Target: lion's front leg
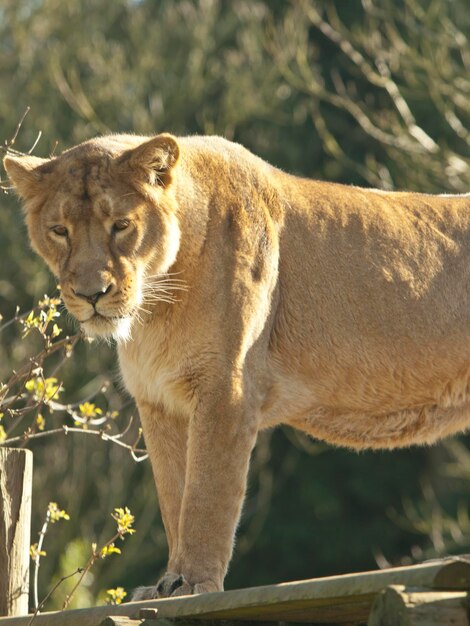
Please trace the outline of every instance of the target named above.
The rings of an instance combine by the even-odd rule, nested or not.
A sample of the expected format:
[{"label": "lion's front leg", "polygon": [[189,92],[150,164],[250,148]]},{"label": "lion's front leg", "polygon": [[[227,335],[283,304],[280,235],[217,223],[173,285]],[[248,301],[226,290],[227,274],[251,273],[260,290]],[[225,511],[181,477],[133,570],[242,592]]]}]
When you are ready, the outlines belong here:
[{"label": "lion's front leg", "polygon": [[257,426],[253,416],[249,416],[244,406],[230,395],[219,391],[217,400],[204,398],[189,427],[186,481],[181,509],[177,549],[175,555],[170,561],[168,571],[157,586],[159,597],[223,590],[223,582],[232,553],[235,530],[238,522],[244,497],[250,456],[256,440]]},{"label": "lion's front leg", "polygon": [[[158,494],[159,504],[167,538],[169,550],[169,564],[175,558],[177,551],[179,520],[185,481],[188,423],[174,415],[168,416],[161,407],[142,402],[138,402],[139,411],[143,429],[146,445],[151,463]],[[158,585],[147,587],[141,587],[135,590],[132,600],[149,599],[169,595],[167,585],[163,587]]]}]

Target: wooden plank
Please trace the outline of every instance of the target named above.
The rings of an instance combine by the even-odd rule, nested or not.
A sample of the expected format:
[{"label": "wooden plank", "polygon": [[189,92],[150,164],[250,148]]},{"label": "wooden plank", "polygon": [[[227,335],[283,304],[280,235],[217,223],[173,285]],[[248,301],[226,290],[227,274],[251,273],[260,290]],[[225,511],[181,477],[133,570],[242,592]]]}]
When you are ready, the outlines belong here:
[{"label": "wooden plank", "polygon": [[[34,626],[99,626],[107,616],[125,616],[137,619],[141,608],[158,608],[158,618],[197,618],[207,620],[218,620],[287,621],[336,624],[366,622],[374,597],[387,586],[401,584],[408,586],[434,588],[445,583],[445,589],[465,590],[470,589],[470,560],[456,558],[440,561],[435,561],[413,566],[338,576],[260,587],[183,597],[132,603],[116,606],[107,606],[62,612],[47,613],[37,616]],[[0,626],[27,626],[28,618],[2,618]]]},{"label": "wooden plank", "polygon": [[10,449],[0,446],[0,615],[24,615],[28,614],[29,586],[29,563],[32,479],[32,452],[27,450]]},{"label": "wooden plank", "polygon": [[[252,621],[247,622],[241,621],[220,620],[185,618],[177,618],[177,620],[169,618],[157,618],[158,610],[151,608],[144,608],[139,610],[137,619],[120,615],[118,616],[110,616],[101,622],[100,626],[176,626],[202,626],[233,626],[252,625]],[[279,622],[263,622],[263,626],[279,626]]]},{"label": "wooden plank", "polygon": [[[175,619],[167,618],[135,619],[123,616],[111,616],[102,621],[98,626],[253,626],[254,620],[244,621],[218,620],[181,618]],[[275,621],[277,622],[263,622],[263,626],[287,626],[287,623]],[[341,626],[349,626],[349,624],[345,624]]]},{"label": "wooden plank", "polygon": [[[120,615],[116,615],[113,617],[108,617],[98,626],[253,626],[253,619],[246,622],[230,620],[192,619],[183,617],[174,619],[164,617],[148,619],[134,619]],[[263,626],[280,626],[280,622],[263,622]],[[282,622],[282,626],[288,626],[288,622]]]},{"label": "wooden plank", "polygon": [[[100,626],[141,626],[143,622],[141,619],[133,619],[128,617],[122,616],[117,616],[113,617],[108,617],[101,622]],[[154,623],[157,622],[153,619]]]},{"label": "wooden plank", "polygon": [[464,591],[447,592],[405,587],[401,585],[388,587],[379,594],[373,604],[367,626],[469,626],[467,605],[468,599],[468,593]]}]

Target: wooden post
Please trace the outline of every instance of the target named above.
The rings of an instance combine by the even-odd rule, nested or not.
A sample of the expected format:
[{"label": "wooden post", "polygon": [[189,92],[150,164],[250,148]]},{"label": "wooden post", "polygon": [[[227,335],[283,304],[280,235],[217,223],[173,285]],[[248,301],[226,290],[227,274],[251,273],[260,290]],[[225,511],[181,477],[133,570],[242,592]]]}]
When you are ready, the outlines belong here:
[{"label": "wooden post", "polygon": [[7,616],[27,615],[28,611],[29,591],[29,563],[32,481],[32,451],[6,448],[0,446],[0,615]]}]

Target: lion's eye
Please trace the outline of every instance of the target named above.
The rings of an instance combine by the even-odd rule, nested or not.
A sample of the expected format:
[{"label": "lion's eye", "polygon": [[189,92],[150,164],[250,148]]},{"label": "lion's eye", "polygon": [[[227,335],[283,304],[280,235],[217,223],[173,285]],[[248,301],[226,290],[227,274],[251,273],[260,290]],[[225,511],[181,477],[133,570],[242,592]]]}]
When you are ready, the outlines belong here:
[{"label": "lion's eye", "polygon": [[113,225],[113,231],[122,231],[128,228],[131,222],[127,219],[118,219]]},{"label": "lion's eye", "polygon": [[68,231],[66,227],[61,225],[57,225],[52,227],[51,230],[53,232],[57,235],[61,237],[67,237],[68,235]]}]

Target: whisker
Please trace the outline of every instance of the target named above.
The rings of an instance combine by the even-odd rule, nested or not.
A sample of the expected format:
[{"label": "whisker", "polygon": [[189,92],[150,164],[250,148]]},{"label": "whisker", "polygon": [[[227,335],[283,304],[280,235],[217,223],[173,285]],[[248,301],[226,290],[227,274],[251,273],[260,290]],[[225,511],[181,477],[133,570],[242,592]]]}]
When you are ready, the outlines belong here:
[{"label": "whisker", "polygon": [[164,284],[168,283],[175,284],[188,284],[183,279],[171,278],[159,278],[155,277],[151,278],[147,277],[147,280],[146,278],[148,284]]},{"label": "whisker", "polygon": [[173,293],[162,292],[158,294],[154,293],[149,293],[144,295],[144,300],[160,300],[160,298],[174,298],[177,297],[172,294]]},{"label": "whisker", "polygon": [[166,297],[162,297],[155,301],[156,302],[164,302],[169,304],[173,304],[177,302],[179,300]]},{"label": "whisker", "polygon": [[141,327],[144,323],[143,319],[137,312],[134,314],[134,318],[137,324],[139,324]]},{"label": "whisker", "polygon": [[166,294],[168,295],[154,296],[149,296],[145,298],[144,297],[144,301],[149,302],[158,302],[162,300],[164,298],[172,301],[176,301],[176,297],[174,297],[170,294]]},{"label": "whisker", "polygon": [[183,290],[169,290],[159,289],[161,290],[143,291],[142,293],[144,297],[155,297],[157,298],[161,296],[166,296],[175,297],[181,294],[177,294],[176,291],[185,291]]},{"label": "whisker", "polygon": [[154,282],[152,283],[148,283],[142,288],[153,288],[166,287],[176,289],[183,289],[188,290],[187,284],[183,283],[159,282]]},{"label": "whisker", "polygon": [[143,289],[142,292],[143,294],[150,295],[168,294],[170,295],[174,293],[176,291],[183,291],[179,289],[166,288],[160,287],[159,288],[149,289]]},{"label": "whisker", "polygon": [[144,319],[141,313],[149,314],[150,316],[151,312],[141,306],[135,308],[134,312],[134,316],[136,320],[140,325],[144,325]]},{"label": "whisker", "polygon": [[174,304],[174,303],[179,301],[179,300],[170,296],[162,296],[160,297],[151,299],[149,298],[148,300],[149,304],[153,303],[155,304],[159,302],[164,302],[170,304]]},{"label": "whisker", "polygon": [[160,289],[156,289],[154,290],[149,290],[143,291],[141,292],[145,295],[153,296],[151,295],[157,296],[160,294],[172,295],[174,291],[185,291],[183,290]]},{"label": "whisker", "polygon": [[155,275],[157,276],[146,276],[147,280],[158,282],[163,282],[172,281],[176,283],[183,283],[187,282],[183,279],[168,276],[164,276],[160,275],[161,276]]},{"label": "whisker", "polygon": [[183,273],[183,271],[178,271],[180,272],[175,272],[159,273],[147,276],[149,277],[147,278],[164,277],[162,278],[166,277],[175,276],[179,275]]},{"label": "whisker", "polygon": [[162,283],[164,284],[159,284],[155,283],[155,284],[146,285],[143,287],[143,291],[149,290],[150,291],[155,291],[163,289],[174,290],[181,290],[188,291],[188,287],[184,285],[177,285]]},{"label": "whisker", "polygon": [[149,299],[145,301],[145,303],[152,307],[156,307],[159,303],[163,302],[169,304],[174,304],[178,302],[179,302],[179,300],[170,296],[161,296],[163,297],[153,299]]},{"label": "whisker", "polygon": [[147,277],[147,282],[151,284],[156,283],[165,283],[170,282],[173,284],[187,284],[185,280],[181,279],[173,278],[163,278],[153,277],[151,278]]}]

